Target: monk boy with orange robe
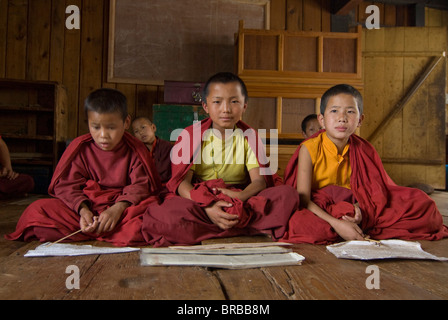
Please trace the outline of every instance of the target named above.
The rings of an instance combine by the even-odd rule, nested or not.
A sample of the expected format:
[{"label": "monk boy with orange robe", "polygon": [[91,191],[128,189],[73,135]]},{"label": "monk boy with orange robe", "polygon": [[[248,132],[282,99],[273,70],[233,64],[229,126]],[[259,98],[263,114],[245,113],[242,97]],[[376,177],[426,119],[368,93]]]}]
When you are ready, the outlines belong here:
[{"label": "monk boy with orange robe", "polygon": [[83,232],[71,237],[68,241],[96,240],[110,242],[117,246],[144,245],[145,242],[141,234],[142,215],[148,204],[157,200],[156,195],[160,188],[160,181],[144,144],[125,131],[130,127],[130,118],[127,112],[126,98],[121,92],[111,89],[99,89],[89,95],[84,104],[90,133],[77,138],[72,142],[64,153],[54,173],[48,192],[55,199],[45,199],[34,202],[23,213],[19,221],[15,232],[5,237],[11,240],[39,240],[43,242],[58,240],[81,229]]},{"label": "monk boy with orange robe", "polygon": [[205,86],[203,107],[210,117],[187,128],[181,134],[172,152],[172,178],[167,184],[168,193],[162,205],[150,205],[144,215],[142,232],[149,244],[156,246],[183,245],[192,245],[211,238],[227,237],[265,233],[270,235],[276,240],[283,236],[288,219],[298,206],[298,195],[294,188],[283,185],[280,178],[273,174],[267,164],[263,146],[256,132],[240,120],[247,107],[248,99],[246,86],[240,78],[230,73],[219,73],[210,78]]},{"label": "monk boy with orange robe", "polygon": [[355,134],[356,129],[360,126],[364,118],[362,97],[356,89],[348,85],[337,85],[326,92],[321,99],[321,113],[318,117],[321,125],[324,129],[307,140],[298,148],[285,170],[285,183],[297,188],[300,198],[300,210],[294,213],[289,222],[288,230],[282,240],[295,243],[305,243],[326,244],[342,240],[362,240],[366,237],[377,239],[385,239],[396,238],[406,240],[437,240],[448,237],[448,228],[443,225],[443,219],[433,200],[420,190],[396,185],[387,174],[376,151],[371,144]]}]

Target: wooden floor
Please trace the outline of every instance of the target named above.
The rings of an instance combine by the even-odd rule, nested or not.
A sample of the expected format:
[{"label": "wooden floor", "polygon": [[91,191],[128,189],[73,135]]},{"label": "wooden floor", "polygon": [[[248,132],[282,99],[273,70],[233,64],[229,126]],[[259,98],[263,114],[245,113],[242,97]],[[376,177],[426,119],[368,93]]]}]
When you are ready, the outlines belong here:
[{"label": "wooden floor", "polygon": [[[302,266],[261,268],[242,270],[224,270],[195,267],[140,267],[138,253],[73,257],[24,258],[24,253],[40,244],[36,242],[29,243],[5,241],[3,235],[13,231],[19,216],[27,205],[38,198],[34,196],[26,199],[0,202],[0,299],[36,299],[41,300],[58,299],[115,299],[188,300],[250,300],[361,299],[386,300],[393,299],[448,299],[448,262],[405,260],[374,261],[368,262],[338,259],[326,250],[325,246],[303,245],[295,245],[293,250],[306,257]],[[423,249],[436,255],[448,257],[448,239],[434,242],[421,241]],[[366,269],[372,265],[378,266],[380,271],[380,289],[367,290],[366,281],[370,274],[366,274]],[[80,273],[80,289],[66,289],[66,280],[72,273],[66,273],[67,266],[78,266]],[[433,196],[442,212],[446,225],[448,221],[448,193],[436,192]],[[231,241],[267,241],[264,237],[253,237],[251,238],[236,238]],[[97,241],[94,245],[106,245]]]}]

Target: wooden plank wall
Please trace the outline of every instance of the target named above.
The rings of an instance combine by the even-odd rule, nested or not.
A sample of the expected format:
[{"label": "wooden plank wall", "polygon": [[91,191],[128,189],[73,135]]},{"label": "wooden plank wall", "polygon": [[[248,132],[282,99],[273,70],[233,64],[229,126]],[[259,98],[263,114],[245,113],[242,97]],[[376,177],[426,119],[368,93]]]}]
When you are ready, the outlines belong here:
[{"label": "wooden plank wall", "polygon": [[[384,128],[377,139],[371,141],[382,158],[383,162],[388,173],[395,182],[402,185],[407,185],[415,183],[427,183],[436,188],[444,189],[445,185],[444,173],[446,168],[441,161],[445,159],[445,143],[444,120],[437,115],[443,114],[444,105],[443,94],[445,90],[445,75],[446,71],[445,58],[437,66],[409,102],[391,121],[389,126]],[[438,27],[423,28],[383,28],[379,30],[365,30],[363,39],[364,53],[364,82],[365,112],[366,118],[361,128],[361,136],[369,137],[408,91],[435,57],[440,58],[447,47],[446,34],[446,29]]]},{"label": "wooden plank wall", "polygon": [[[436,10],[437,9],[426,8],[425,17],[425,22],[426,26],[431,27],[448,27],[448,11]],[[446,162],[448,165],[448,104],[446,104]],[[446,92],[448,92],[448,80],[447,83],[447,87]],[[448,63],[447,65],[447,76],[448,74]],[[447,49],[447,54],[448,52],[448,47]],[[448,39],[447,42],[448,44]]]},{"label": "wooden plank wall", "polygon": [[[156,103],[163,103],[163,87],[132,84],[116,84],[107,82],[107,64],[109,9],[109,0],[0,0],[0,78],[59,81],[67,87],[68,94],[69,116],[68,137],[73,138],[87,131],[82,107],[83,101],[89,92],[100,87],[109,87],[116,88],[124,92],[128,98],[130,114],[152,116],[151,106]],[[331,31],[330,0],[271,0],[271,29],[317,31]],[[384,22],[388,25],[406,25],[407,9],[400,7],[386,6],[379,9],[384,10]],[[65,10],[70,5],[77,5],[81,11],[81,30],[68,30],[65,26],[66,15]],[[358,10],[357,15],[361,22],[365,6],[370,2],[365,2]]]}]

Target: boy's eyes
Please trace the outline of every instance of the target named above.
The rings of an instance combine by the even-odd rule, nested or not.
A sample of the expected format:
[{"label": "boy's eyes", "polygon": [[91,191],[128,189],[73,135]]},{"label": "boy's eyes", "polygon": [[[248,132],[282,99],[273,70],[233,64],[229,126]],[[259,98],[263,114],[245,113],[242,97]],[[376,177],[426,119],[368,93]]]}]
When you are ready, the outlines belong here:
[{"label": "boy's eyes", "polygon": [[[91,128],[95,129],[96,130],[102,129],[101,128],[101,126],[92,125]],[[111,130],[113,130],[117,128],[114,126],[109,126],[105,128]]]},{"label": "boy's eyes", "polygon": [[[357,112],[353,109],[349,109],[348,111],[347,109],[347,113],[355,113]],[[334,113],[338,112],[338,109],[332,109],[328,112],[333,113]]]},{"label": "boy's eyes", "polygon": [[[223,102],[220,100],[215,100],[211,102],[214,104],[219,104]],[[239,100],[231,100],[231,103],[239,103]]]}]

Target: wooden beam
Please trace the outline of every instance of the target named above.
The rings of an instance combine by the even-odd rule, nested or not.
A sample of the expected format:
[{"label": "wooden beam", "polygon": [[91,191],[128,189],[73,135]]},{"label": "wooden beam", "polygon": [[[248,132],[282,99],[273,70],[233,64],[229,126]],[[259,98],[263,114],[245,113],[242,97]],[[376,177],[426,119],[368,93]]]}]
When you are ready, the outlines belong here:
[{"label": "wooden beam", "polygon": [[433,160],[424,159],[420,159],[404,158],[406,159],[400,158],[381,158],[381,161],[384,163],[406,164],[423,165],[439,166],[445,164],[445,159]]},{"label": "wooden beam", "polygon": [[432,72],[441,60],[445,59],[445,51],[443,55],[434,57],[432,61],[420,76],[411,88],[401,100],[391,111],[369,137],[367,140],[371,142],[378,137],[379,134],[384,131],[385,128],[389,125],[392,120],[407,104],[412,98],[427,78]]},{"label": "wooden beam", "polygon": [[362,0],[334,0],[336,1],[332,1],[331,8],[331,13],[337,15],[347,15],[361,3],[364,1]]},{"label": "wooden beam", "polygon": [[426,7],[428,7],[441,10],[448,10],[448,1],[444,0],[374,0],[373,3],[381,3],[393,5],[412,5],[421,4],[425,6]]}]

